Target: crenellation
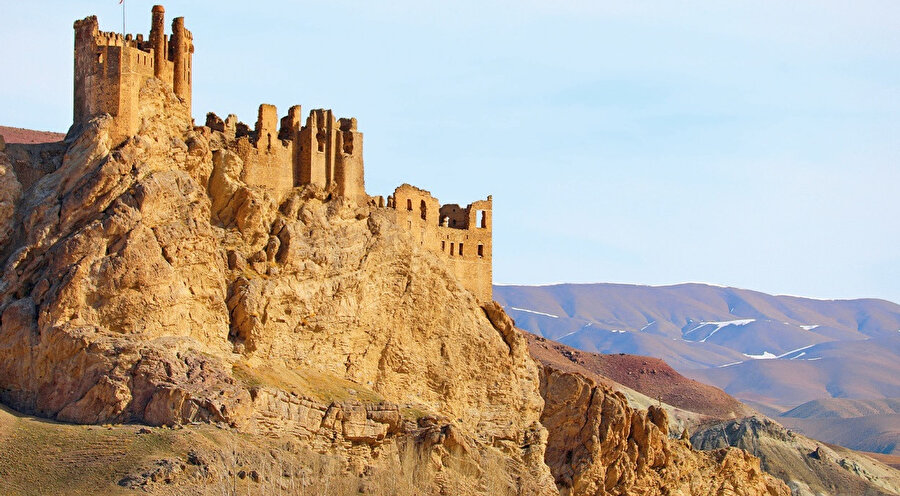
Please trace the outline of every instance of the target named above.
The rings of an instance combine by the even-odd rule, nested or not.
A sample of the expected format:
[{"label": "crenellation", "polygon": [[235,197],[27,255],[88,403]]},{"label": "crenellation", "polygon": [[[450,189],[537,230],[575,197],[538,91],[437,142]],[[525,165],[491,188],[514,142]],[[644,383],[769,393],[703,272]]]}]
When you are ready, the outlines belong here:
[{"label": "crenellation", "polygon": [[[301,105],[292,106],[280,119],[275,105],[261,104],[253,130],[231,113],[224,120],[214,113],[206,114],[205,134],[221,133],[218,142],[241,158],[241,180],[249,185],[269,189],[281,199],[295,187],[314,185],[333,195],[364,205],[392,210],[398,225],[408,230],[421,246],[442,258],[451,272],[481,301],[490,301],[492,297],[491,196],[463,207],[456,204],[443,205],[427,191],[405,184],[399,187],[388,198],[366,195],[364,179],[363,138],[356,118],[337,118],[330,109],[312,109],[303,121]],[[158,5],[151,9],[151,29],[148,37],[99,31],[97,18],[93,16],[75,22],[74,129],[93,117],[106,113],[113,117],[114,126],[109,136],[119,142],[135,134],[139,127],[140,89],[149,78],[157,78],[190,108],[192,99],[192,73],[193,35],[185,26],[183,17],[176,17],[171,24],[171,36],[165,34],[165,9]]]}]

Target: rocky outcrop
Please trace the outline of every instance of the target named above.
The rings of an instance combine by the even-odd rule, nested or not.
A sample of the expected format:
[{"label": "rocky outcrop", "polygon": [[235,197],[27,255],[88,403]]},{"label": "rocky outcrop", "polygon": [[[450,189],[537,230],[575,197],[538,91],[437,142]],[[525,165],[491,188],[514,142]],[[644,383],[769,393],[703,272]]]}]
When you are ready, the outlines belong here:
[{"label": "rocky outcrop", "polygon": [[[22,411],[73,423],[134,422],[170,426],[202,421],[273,439],[287,439],[339,460],[338,471],[365,482],[386,459],[418,476],[430,494],[617,494],[633,493],[704,494],[726,489],[738,494],[784,494],[783,488],[759,472],[758,461],[739,450],[724,449],[705,456],[668,437],[666,412],[653,407],[643,413],[629,408],[623,397],[578,375],[540,368],[529,355],[527,340],[497,303],[480,306],[434,254],[420,246],[386,209],[350,201],[313,186],[284,191],[250,184],[233,136],[205,127],[193,127],[184,104],[153,79],[142,89],[141,130],[119,146],[111,147],[109,117],[94,118],[68,145],[58,168],[24,167],[32,176],[24,193],[0,149],[0,222],[8,234],[0,245],[6,263],[0,285],[0,400]],[[126,485],[145,488],[148,480],[181,476],[151,467],[129,479]]]},{"label": "rocky outcrop", "polygon": [[[0,286],[0,400],[22,411],[69,422],[98,423],[135,421],[157,426],[212,421],[274,436],[307,431],[309,443],[344,454],[349,468],[411,444],[434,464],[442,481],[496,457],[505,459],[502,480],[511,488],[533,487],[535,495],[555,492],[552,479],[543,459],[546,433],[540,423],[539,371],[524,347],[496,329],[470,293],[462,288],[434,255],[419,247],[384,209],[348,201],[311,186],[285,194],[245,184],[234,138],[192,124],[183,103],[152,79],[142,90],[141,130],[111,150],[108,117],[93,119],[70,143],[59,168],[37,178],[19,199],[14,174],[0,165],[0,221],[14,227],[3,251],[6,260]],[[295,397],[277,385],[251,386],[233,376],[238,361],[251,369],[272,365],[341,381],[339,388],[323,379],[304,385]],[[381,397],[378,402],[321,401],[317,390],[348,389],[347,383]],[[423,413],[404,423],[395,419],[400,408]],[[475,488],[484,476],[464,476]],[[433,425],[421,425],[421,418],[434,418]]]},{"label": "rocky outcrop", "polygon": [[690,494],[785,495],[791,493],[783,483],[762,472],[758,460],[744,451],[731,448],[707,452],[693,452],[686,441],[670,439],[668,435],[668,421],[665,411],[652,406],[646,411],[638,411],[629,407],[623,395],[577,374],[544,368],[541,390],[546,402],[542,422],[550,432],[545,458],[563,495]]},{"label": "rocky outcrop", "polygon": [[696,449],[713,450],[731,446],[741,448],[758,457],[764,469],[788,483],[794,495],[799,496],[856,494],[879,495],[889,495],[900,494],[900,476],[896,470],[851,450],[835,446],[830,446],[795,433],[766,418],[748,417],[747,418],[711,423],[696,431],[691,437],[691,442]]}]

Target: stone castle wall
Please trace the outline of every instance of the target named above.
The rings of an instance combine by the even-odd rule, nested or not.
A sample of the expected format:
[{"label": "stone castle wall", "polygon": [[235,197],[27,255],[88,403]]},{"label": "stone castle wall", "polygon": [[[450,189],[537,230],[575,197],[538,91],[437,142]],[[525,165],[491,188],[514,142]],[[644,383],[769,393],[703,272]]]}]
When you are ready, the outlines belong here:
[{"label": "stone castle wall", "polygon": [[387,206],[395,211],[398,225],[409,229],[423,246],[440,256],[464,286],[483,302],[492,301],[492,197],[472,203],[464,208],[454,204],[442,205],[429,192],[404,183],[396,189],[393,195],[388,198]]},{"label": "stone castle wall", "polygon": [[287,115],[279,120],[276,107],[268,104],[262,104],[259,109],[256,125],[252,132],[232,115],[224,121],[213,113],[208,114],[206,124],[210,129],[223,132],[228,140],[236,140],[234,150],[244,163],[243,181],[250,185],[268,188],[279,198],[295,187],[311,184],[318,186],[339,196],[364,204],[368,203],[370,197],[365,193],[363,154],[363,135],[358,131],[356,119],[335,119],[331,110],[317,109],[311,111],[304,126],[300,125],[301,106],[291,106]]}]

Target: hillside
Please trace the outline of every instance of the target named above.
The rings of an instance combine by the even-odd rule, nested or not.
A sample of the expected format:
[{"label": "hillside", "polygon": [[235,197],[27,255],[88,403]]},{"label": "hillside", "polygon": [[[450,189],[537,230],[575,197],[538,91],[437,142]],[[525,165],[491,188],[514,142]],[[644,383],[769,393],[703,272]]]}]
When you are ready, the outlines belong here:
[{"label": "hillside", "polygon": [[575,371],[600,383],[615,388],[620,385],[640,393],[652,401],[659,401],[678,409],[716,418],[733,418],[751,414],[752,410],[717,388],[689,379],[678,373],[661,360],[649,357],[623,354],[606,355],[584,352],[528,333],[529,348],[533,356],[547,366],[560,370]]},{"label": "hillside", "polygon": [[900,495],[900,471],[871,458],[839,446],[831,446],[797,434],[768,419],[750,418],[712,422],[697,430],[691,437],[691,443],[695,448],[704,450],[729,446],[740,447],[760,458],[763,469],[787,482],[795,496],[833,495]]},{"label": "hillside", "polygon": [[[786,482],[797,496],[859,494],[892,494],[900,491],[900,472],[882,464],[891,464],[892,458],[875,461],[865,454],[837,447],[832,447],[789,431],[771,420],[754,417],[754,412],[720,390],[688,379],[665,366],[654,374],[651,367],[659,367],[661,363],[653,358],[629,355],[600,355],[580,351],[528,333],[530,351],[546,368],[577,373],[624,394],[632,404],[649,400],[649,407],[659,406],[666,412],[671,433],[689,432],[696,448],[707,449],[730,446],[741,447],[760,457],[763,469]],[[819,448],[828,453],[831,461],[809,459],[809,453]],[[619,382],[597,371],[601,369],[611,372],[624,382]],[[650,396],[663,400],[650,400]]]},{"label": "hillside", "polygon": [[779,416],[778,421],[784,425],[811,437],[857,450],[887,454],[900,455],[900,400],[893,398],[878,400],[822,399],[805,403]]},{"label": "hillside", "polygon": [[39,131],[28,129],[4,126],[0,126],[0,135],[7,144],[37,144],[52,143],[61,141],[65,138],[65,134],[61,133],[46,131]]}]

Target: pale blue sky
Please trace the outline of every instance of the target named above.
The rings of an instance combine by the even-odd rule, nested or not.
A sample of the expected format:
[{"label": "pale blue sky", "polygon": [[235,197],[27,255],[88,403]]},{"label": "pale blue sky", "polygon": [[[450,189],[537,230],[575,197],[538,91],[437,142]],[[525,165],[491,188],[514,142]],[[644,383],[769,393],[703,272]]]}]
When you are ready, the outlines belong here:
[{"label": "pale blue sky", "polygon": [[[365,1],[247,2],[182,0],[165,3],[168,19],[182,15],[195,36],[194,116],[201,123],[206,112],[233,113],[252,125],[258,103],[333,108],[340,116],[356,116],[365,135],[366,180],[369,194],[387,194],[404,181],[429,189],[444,203],[463,203],[494,194],[495,283],[616,282],[651,284],[703,281],[766,291],[826,298],[877,297],[900,301],[900,4],[896,1],[562,2],[515,1],[393,2],[388,6]],[[0,124],[63,131],[71,121],[72,21],[96,12],[104,30],[121,30],[121,10],[116,0],[27,2],[3,0],[3,75],[0,79]],[[151,2],[127,0],[129,32],[148,32]]]}]

